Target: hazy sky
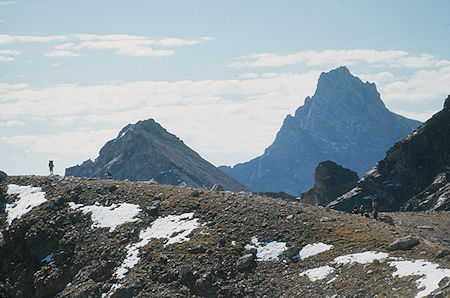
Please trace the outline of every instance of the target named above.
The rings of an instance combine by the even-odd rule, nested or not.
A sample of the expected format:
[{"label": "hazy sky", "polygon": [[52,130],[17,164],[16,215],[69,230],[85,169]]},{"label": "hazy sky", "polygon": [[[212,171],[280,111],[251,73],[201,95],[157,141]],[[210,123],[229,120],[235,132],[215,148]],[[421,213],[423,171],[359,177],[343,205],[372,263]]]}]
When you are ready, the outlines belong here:
[{"label": "hazy sky", "polygon": [[258,156],[271,144],[286,115],[294,112],[307,96],[313,95],[319,74],[345,64],[353,74],[376,84],[383,100],[389,109],[405,116],[423,121],[442,108],[443,102],[450,90],[450,1],[361,1],[210,1],[94,1],[50,1],[0,0],[0,169],[10,174],[48,174],[48,159],[55,160],[55,173],[64,174],[65,168],[97,157],[102,144],[116,136],[124,125],[152,117],[170,132],[175,134],[204,158],[216,165],[232,165]]}]

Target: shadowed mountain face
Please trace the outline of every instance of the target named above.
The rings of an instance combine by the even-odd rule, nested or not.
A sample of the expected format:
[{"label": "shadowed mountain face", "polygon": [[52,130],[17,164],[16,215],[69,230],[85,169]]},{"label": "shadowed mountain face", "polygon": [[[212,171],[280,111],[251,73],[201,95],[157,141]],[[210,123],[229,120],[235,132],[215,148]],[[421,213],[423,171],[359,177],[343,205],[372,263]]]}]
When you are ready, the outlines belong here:
[{"label": "shadowed mountain face", "polygon": [[328,206],[335,209],[350,211],[353,205],[367,204],[368,199],[375,199],[378,203],[378,208],[382,211],[395,211],[399,210],[410,211],[437,210],[450,210],[450,95],[445,101],[443,110],[437,113],[413,132],[390,148],[384,159],[378,162],[377,166],[363,177],[354,189],[331,202]]},{"label": "shadowed mountain face", "polygon": [[174,135],[168,132],[152,119],[141,121],[133,125],[129,124],[121,130],[117,138],[106,143],[100,151],[98,158],[94,162],[88,160],[79,165],[66,169],[65,176],[106,178],[107,171],[111,173],[113,178],[121,180],[142,181],[153,179],[162,184],[179,185],[186,185],[191,187],[210,188],[215,184],[221,184],[226,190],[241,191],[248,191],[249,189],[235,180],[231,177],[202,158]]},{"label": "shadowed mountain face", "polygon": [[327,73],[322,73],[319,78],[316,92],[312,98],[307,97],[303,105],[297,109],[294,116],[288,115],[285,120],[272,145],[267,148],[263,155],[247,162],[230,167],[221,167],[229,174],[256,191],[282,191],[297,195],[312,186],[314,182],[314,170],[320,161],[331,160],[345,167],[356,171],[362,175],[374,166],[378,160],[384,157],[386,150],[417,127],[420,122],[406,118],[389,111],[381,100],[374,83],[364,83],[358,78],[352,75],[346,67],[340,67]]}]

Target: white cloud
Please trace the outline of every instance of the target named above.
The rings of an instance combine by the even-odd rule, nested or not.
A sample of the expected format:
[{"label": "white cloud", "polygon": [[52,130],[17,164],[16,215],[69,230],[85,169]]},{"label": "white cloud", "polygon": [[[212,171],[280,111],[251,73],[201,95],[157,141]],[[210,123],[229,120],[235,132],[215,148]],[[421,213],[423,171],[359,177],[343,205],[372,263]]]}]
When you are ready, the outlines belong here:
[{"label": "white cloud", "polygon": [[25,83],[17,84],[0,83],[0,94],[16,90],[24,89],[29,87],[30,85]]},{"label": "white cloud", "polygon": [[439,111],[440,110],[428,110],[423,112],[419,112],[400,110],[392,110],[396,113],[411,119],[420,120],[418,121],[424,122],[431,118],[435,113]]},{"label": "white cloud", "polygon": [[61,55],[51,55],[54,56],[63,56],[64,53],[73,53],[84,50],[113,50],[115,54],[129,56],[167,56],[175,54],[174,50],[168,49],[155,49],[154,47],[161,47],[165,48],[186,46],[199,44],[204,41],[209,41],[214,39],[211,37],[205,37],[195,40],[191,40],[176,38],[168,38],[156,40],[144,36],[121,34],[104,35],[90,34],[76,34],[71,36],[73,41],[55,46],[54,51],[47,54],[48,57],[52,53],[61,53]]},{"label": "white cloud", "polygon": [[3,6],[16,4],[16,1],[0,1],[0,6]]},{"label": "white cloud", "polygon": [[67,39],[68,37],[63,35],[47,36],[40,36],[24,35],[20,35],[16,36],[4,34],[0,34],[0,44],[5,44],[17,42],[44,42],[57,41],[61,41]]},{"label": "white cloud", "polygon": [[380,51],[371,49],[351,49],[347,50],[332,50],[316,51],[312,50],[306,51],[302,51],[292,54],[285,55],[266,53],[262,53],[239,57],[233,62],[227,65],[232,68],[253,67],[277,67],[296,64],[303,64],[307,66],[326,66],[353,65],[357,63],[364,63],[381,66],[415,68],[432,67],[440,66],[450,62],[446,60],[440,60],[433,56],[425,53],[418,55],[412,55],[405,51],[395,50]]},{"label": "white cloud", "polygon": [[73,153],[78,154],[83,154],[91,156],[94,152],[98,152],[105,142],[115,137],[119,133],[115,130],[96,130],[89,128],[82,128],[78,130],[66,132],[54,135],[20,135],[5,137],[0,137],[0,142],[2,142],[15,147],[27,147],[31,151],[38,153],[56,153],[69,154]]},{"label": "white cloud", "polygon": [[389,72],[378,72],[380,73],[368,74],[357,74],[357,75],[362,81],[375,82],[376,82],[378,86],[378,83],[383,82],[390,82],[396,79],[393,73]]},{"label": "white cloud", "polygon": [[[145,36],[122,34],[112,34],[108,35],[88,34],[57,35],[49,36],[26,35],[16,35],[0,34],[0,44],[8,44],[18,42],[40,42],[69,41],[55,46],[44,54],[49,57],[62,57],[81,56],[80,50],[112,50],[116,55],[135,56],[168,56],[172,55],[176,52],[169,48],[194,45],[207,41],[215,40],[211,37],[203,37],[199,39],[192,39],[192,40],[176,38],[151,39]],[[0,61],[12,61],[13,57],[0,54]]]},{"label": "white cloud", "polygon": [[0,126],[9,127],[21,127],[26,125],[25,122],[16,120],[12,120],[8,121],[0,121]]},{"label": "white cloud", "polygon": [[[244,72],[236,75],[239,79],[226,80],[178,81],[173,82],[161,81],[110,82],[102,84],[82,86],[74,84],[59,85],[45,88],[39,88],[25,84],[0,84],[0,118],[4,121],[21,121],[25,119],[35,119],[65,130],[64,125],[103,126],[110,131],[109,138],[100,137],[97,143],[91,140],[93,129],[62,133],[55,136],[34,136],[25,135],[0,139],[9,144],[25,144],[34,150],[66,150],[76,153],[80,150],[93,158],[104,143],[115,136],[123,125],[144,119],[153,118],[214,164],[234,164],[259,155],[273,140],[286,114],[291,113],[302,104],[305,97],[313,95],[320,71],[315,70],[306,73]],[[292,60],[311,65],[318,64],[320,70],[324,70],[322,63],[335,63],[340,65],[343,60],[359,66],[368,64],[360,78],[376,83],[384,101],[398,104],[411,102],[425,106],[429,102],[447,96],[450,77],[450,65],[447,60],[441,60],[425,55],[413,56],[404,51],[351,50],[338,52],[331,50],[319,52],[309,51],[307,57],[273,57],[268,54],[253,55],[235,61],[266,63],[273,65],[283,65]],[[148,51],[157,46],[144,36],[118,35],[83,35],[55,47],[54,51],[68,51],[76,53],[91,49],[108,49],[117,53],[132,54],[139,50]],[[397,113],[425,121],[434,111],[429,106],[425,111],[405,109]],[[388,64],[396,68],[381,71],[380,66]],[[37,143],[51,141],[51,149]],[[165,45],[176,46],[177,41],[172,40]],[[81,142],[91,142],[85,147],[79,149]],[[406,64],[413,69],[405,72]],[[171,50],[171,48],[155,48],[159,50]],[[418,67],[430,64],[434,67]]]},{"label": "white cloud", "polygon": [[[305,74],[279,74],[273,77],[243,80],[205,81],[179,81],[175,82],[153,81],[88,86],[62,85],[49,88],[13,88],[6,86],[7,92],[0,93],[0,118],[9,121],[25,117],[43,120],[53,125],[80,124],[95,127],[100,124],[113,127],[116,134],[124,125],[144,119],[153,118],[182,139],[190,146],[207,157],[215,155],[219,152],[232,155],[251,157],[261,153],[272,141],[286,114],[293,112],[303,101],[304,97],[313,93],[319,72],[310,72]],[[64,146],[51,145],[51,149],[39,146],[39,142],[47,143],[51,138],[27,136],[20,136],[0,140],[9,144],[28,144],[35,151],[65,149],[73,145],[72,153],[78,151],[79,144],[89,137],[64,138]],[[88,156],[93,156],[108,139],[102,139],[97,146],[87,146],[83,152],[90,152]],[[222,157],[221,162],[214,160],[210,161],[220,163],[228,160]],[[55,143],[62,142],[62,134]],[[78,134],[89,134],[83,131]]]},{"label": "white cloud", "polygon": [[66,57],[81,56],[81,54],[65,50],[53,50],[44,54],[46,55],[44,56],[53,57]]},{"label": "white cloud", "polygon": [[422,102],[438,98],[444,98],[449,91],[450,73],[450,65],[439,69],[427,70],[420,70],[413,73],[410,77],[405,80],[394,80],[393,82],[380,86],[381,93],[383,94],[383,100],[387,102],[395,101],[414,102]]},{"label": "white cloud", "polygon": [[0,61],[10,61],[14,60],[14,57],[21,54],[21,52],[16,50],[2,49],[0,49]]}]

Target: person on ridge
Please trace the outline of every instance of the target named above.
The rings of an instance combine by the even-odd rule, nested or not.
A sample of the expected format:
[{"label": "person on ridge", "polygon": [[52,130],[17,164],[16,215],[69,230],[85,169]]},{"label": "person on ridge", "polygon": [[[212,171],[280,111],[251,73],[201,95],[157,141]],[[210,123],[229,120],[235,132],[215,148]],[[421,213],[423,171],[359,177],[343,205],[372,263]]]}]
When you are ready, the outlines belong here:
[{"label": "person on ridge", "polygon": [[358,214],[359,212],[357,205],[354,205],[352,212],[352,214]]},{"label": "person on ridge", "polygon": [[363,205],[360,205],[359,212],[361,215],[362,216],[364,216],[364,209]]},{"label": "person on ridge", "polygon": [[54,165],[53,160],[49,160],[49,165],[48,163],[50,174],[50,175],[54,175],[53,174]]}]

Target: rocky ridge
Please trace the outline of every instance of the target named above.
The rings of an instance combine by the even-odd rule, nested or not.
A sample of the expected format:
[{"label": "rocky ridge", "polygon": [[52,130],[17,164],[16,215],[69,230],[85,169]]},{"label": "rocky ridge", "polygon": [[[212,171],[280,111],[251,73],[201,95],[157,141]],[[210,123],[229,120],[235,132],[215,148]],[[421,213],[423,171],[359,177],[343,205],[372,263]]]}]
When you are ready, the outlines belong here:
[{"label": "rocky ridge", "polygon": [[247,185],[255,191],[271,191],[276,192],[283,191],[292,195],[297,195],[313,186],[314,180],[314,170],[319,163],[325,160],[332,160],[345,167],[354,170],[361,176],[373,167],[377,161],[384,157],[386,151],[396,142],[407,135],[420,124],[420,122],[403,117],[388,110],[382,101],[374,83],[364,82],[352,75],[346,67],[340,67],[320,75],[314,96],[306,98],[303,105],[296,110],[294,116],[288,115],[284,120],[283,124],[274,141],[265,151],[263,155],[244,163],[238,164],[233,167],[220,167],[225,171],[243,184]]},{"label": "rocky ridge", "polygon": [[[433,230],[418,228],[415,223],[408,227],[408,217],[397,217],[393,214],[395,226],[367,218],[318,207],[244,193],[207,190],[139,182],[62,177],[19,176],[4,178],[0,183],[2,207],[0,237],[0,295],[11,297],[129,297],[133,296],[171,297],[316,296],[358,297],[389,296],[413,297],[421,293],[429,293],[434,297],[443,297],[450,294],[450,265],[450,258],[441,252],[449,247],[444,240],[448,235],[449,212],[418,213],[417,221],[427,218]],[[420,242],[408,250],[388,250],[389,245],[395,240],[415,232],[412,227],[422,234],[414,235]],[[21,196],[40,195],[45,194],[45,201],[19,216],[14,209],[20,205]],[[436,270],[435,278],[429,281],[422,271],[406,274],[400,268],[406,264]],[[183,228],[172,233],[164,228],[173,224]],[[116,216],[99,217],[102,212]],[[158,223],[164,224],[155,230]],[[12,214],[17,217],[10,221]]]},{"label": "rocky ridge", "polygon": [[450,95],[445,101],[443,109],[387,151],[386,157],[378,162],[376,166],[361,179],[355,188],[330,203],[328,207],[340,210],[350,211],[354,205],[367,204],[368,200],[376,199],[379,210],[384,211],[399,211],[450,210],[450,111]]},{"label": "rocky ridge", "polygon": [[180,139],[167,131],[151,118],[144,121],[140,121],[135,124],[130,124],[123,128],[116,138],[106,143],[101,149],[95,161],[88,160],[79,165],[66,169],[65,175],[77,177],[106,178],[108,171],[114,179],[136,181],[147,181],[151,180],[158,183],[173,185],[186,185],[192,187],[205,188],[209,189],[215,184],[221,184],[226,190],[239,191],[249,191],[249,188],[241,184],[231,177],[205,160],[197,153],[184,144]]},{"label": "rocky ridge", "polygon": [[332,161],[326,161],[319,163],[315,170],[315,179],[314,186],[307,191],[301,193],[301,202],[317,206],[324,206],[355,187],[359,179],[357,173],[349,169],[344,168]]}]

